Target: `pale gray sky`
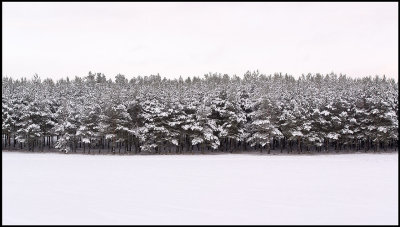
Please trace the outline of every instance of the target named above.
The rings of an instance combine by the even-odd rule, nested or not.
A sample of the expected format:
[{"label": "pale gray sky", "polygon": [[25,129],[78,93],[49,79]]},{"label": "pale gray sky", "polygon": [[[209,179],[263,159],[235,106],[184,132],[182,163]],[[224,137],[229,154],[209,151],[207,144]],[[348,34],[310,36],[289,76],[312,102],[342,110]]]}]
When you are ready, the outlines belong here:
[{"label": "pale gray sky", "polygon": [[36,72],[43,78],[50,77],[55,78],[81,76],[86,76],[88,71],[105,73],[107,77],[114,78],[118,72],[128,76],[159,74],[168,78],[192,76],[201,76],[209,72],[216,72],[241,75],[248,70],[258,70],[266,75],[278,72],[288,73],[296,76],[310,72],[329,73],[333,71],[355,77],[379,74],[398,79],[398,3],[120,3],[2,3],[3,11],[2,37],[3,47],[3,74],[15,78],[30,77]]}]

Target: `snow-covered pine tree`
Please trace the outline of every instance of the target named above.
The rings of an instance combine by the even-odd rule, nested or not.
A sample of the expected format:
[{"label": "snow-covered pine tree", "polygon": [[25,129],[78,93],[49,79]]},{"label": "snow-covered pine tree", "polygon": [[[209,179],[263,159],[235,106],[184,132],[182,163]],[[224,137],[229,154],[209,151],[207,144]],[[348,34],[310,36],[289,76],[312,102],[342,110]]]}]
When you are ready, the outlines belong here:
[{"label": "snow-covered pine tree", "polygon": [[298,78],[285,74],[264,75],[256,71],[248,71],[243,78],[236,76],[230,77],[225,74],[210,73],[202,77],[171,79],[162,79],[160,75],[140,76],[130,79],[121,74],[117,75],[113,81],[101,73],[91,73],[82,78],[77,76],[72,80],[67,78],[54,81],[50,78],[42,80],[36,74],[30,81],[24,78],[15,80],[7,77],[2,77],[2,147],[15,149],[40,150],[56,148],[65,152],[72,151],[82,153],[91,148],[103,153],[119,151],[156,153],[175,152],[179,153],[188,152],[205,153],[210,150],[223,152],[264,150],[281,152],[286,151],[342,151],[361,150],[375,152],[390,149],[397,149],[398,137],[398,84],[395,80],[382,77],[367,77],[355,79],[345,75],[327,74],[307,74]]}]

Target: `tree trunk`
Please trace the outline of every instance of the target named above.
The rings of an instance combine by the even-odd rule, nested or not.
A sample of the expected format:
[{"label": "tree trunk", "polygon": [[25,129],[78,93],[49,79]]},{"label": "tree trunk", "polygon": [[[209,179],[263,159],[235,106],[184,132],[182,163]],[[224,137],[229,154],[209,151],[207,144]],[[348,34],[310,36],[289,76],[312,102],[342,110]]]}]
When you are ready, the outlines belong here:
[{"label": "tree trunk", "polygon": [[297,141],[298,145],[297,143],[298,147],[298,153],[301,153],[301,147],[300,138],[298,137]]}]

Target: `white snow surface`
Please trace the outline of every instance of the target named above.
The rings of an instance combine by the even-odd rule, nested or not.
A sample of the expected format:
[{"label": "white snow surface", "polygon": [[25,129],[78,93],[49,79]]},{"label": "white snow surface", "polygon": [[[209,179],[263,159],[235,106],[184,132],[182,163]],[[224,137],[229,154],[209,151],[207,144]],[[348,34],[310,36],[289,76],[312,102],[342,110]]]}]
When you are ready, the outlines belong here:
[{"label": "white snow surface", "polygon": [[389,224],[398,225],[398,153],[374,154],[284,155],[231,154],[211,155],[138,155],[134,156],[41,154],[2,152],[3,188],[3,224]]}]

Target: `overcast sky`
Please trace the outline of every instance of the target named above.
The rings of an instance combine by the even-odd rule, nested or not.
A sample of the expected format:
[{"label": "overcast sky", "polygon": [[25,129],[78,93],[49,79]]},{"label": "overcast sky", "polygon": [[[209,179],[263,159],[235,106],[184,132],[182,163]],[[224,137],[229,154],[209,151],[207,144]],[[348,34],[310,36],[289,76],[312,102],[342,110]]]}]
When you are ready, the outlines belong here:
[{"label": "overcast sky", "polygon": [[128,77],[161,73],[162,77],[173,78],[191,76],[201,76],[209,72],[215,72],[242,75],[248,70],[258,70],[262,73],[271,74],[278,72],[287,73],[297,76],[302,74],[319,72],[324,74],[332,72],[343,73],[353,77],[384,74],[391,78],[398,78],[398,3],[22,3],[2,3],[3,19],[2,30],[3,54],[3,74],[14,78],[30,77],[36,72],[43,78],[50,77],[55,78],[81,76],[86,76],[89,71],[105,73],[107,77],[112,78],[120,72]]}]

